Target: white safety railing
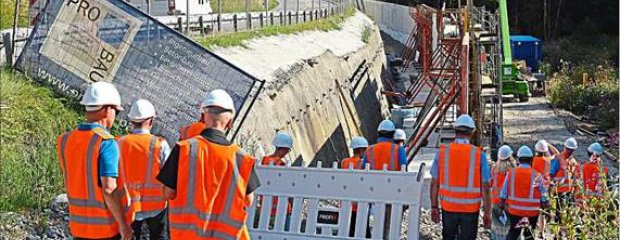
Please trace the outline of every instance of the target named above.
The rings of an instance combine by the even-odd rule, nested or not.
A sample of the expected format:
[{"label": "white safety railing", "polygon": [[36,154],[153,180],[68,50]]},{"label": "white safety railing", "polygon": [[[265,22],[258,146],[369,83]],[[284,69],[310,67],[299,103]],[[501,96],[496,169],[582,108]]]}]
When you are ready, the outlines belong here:
[{"label": "white safety railing", "polygon": [[[262,200],[257,200],[248,210],[249,214],[247,224],[252,239],[270,240],[319,239],[366,239],[367,227],[370,227],[370,239],[400,239],[401,232],[405,232],[407,239],[415,240],[419,238],[419,228],[420,206],[423,186],[424,164],[422,164],[417,172],[373,171],[367,170],[338,169],[336,165],[331,168],[321,168],[320,161],[317,168],[269,166],[257,166],[256,171],[262,185],[255,193]],[[354,236],[349,236],[353,203],[357,205]],[[405,230],[402,223],[405,211],[408,211]],[[288,216],[288,207],[292,202],[292,210]],[[275,202],[275,214],[272,214],[272,206]],[[386,215],[386,209],[391,209],[391,214]],[[384,219],[387,215],[391,219]],[[407,169],[404,165],[401,169]]]}]

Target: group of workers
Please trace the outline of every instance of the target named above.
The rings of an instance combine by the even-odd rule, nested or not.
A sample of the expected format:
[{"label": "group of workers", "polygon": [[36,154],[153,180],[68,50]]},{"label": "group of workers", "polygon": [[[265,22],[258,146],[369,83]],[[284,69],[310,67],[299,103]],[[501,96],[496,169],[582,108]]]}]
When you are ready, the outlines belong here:
[{"label": "group of workers", "polygon": [[504,236],[493,232],[495,239],[517,240],[522,236],[526,239],[534,239],[533,232],[539,224],[544,227],[545,219],[539,219],[539,215],[550,206],[548,192],[554,193],[556,201],[555,221],[560,223],[562,214],[571,214],[570,209],[583,203],[585,199],[602,197],[606,188],[605,184],[608,171],[601,159],[604,150],[602,144],[594,143],[587,148],[589,160],[581,163],[576,160],[573,155],[578,146],[574,138],[567,139],[561,152],[543,139],[535,143],[534,152],[529,146],[521,146],[516,153],[517,164],[510,146],[505,145],[498,148],[498,160],[491,169],[486,155],[480,147],[470,144],[471,137],[475,129],[475,123],[469,115],[460,115],[455,122],[456,140],[452,143],[441,145],[430,172],[432,177],[430,190],[431,204],[431,219],[436,223],[442,222],[442,239],[476,239],[481,205],[484,209],[482,216],[484,228],[490,229],[494,225],[508,225],[508,233]]},{"label": "group of workers", "polygon": [[[123,110],[120,95],[111,83],[97,82],[89,86],[80,103],[85,106],[86,121],[73,130],[59,135],[57,142],[57,149],[69,204],[69,223],[71,234],[77,239],[141,239],[144,223],[151,239],[251,239],[245,223],[247,216],[246,210],[254,201],[254,191],[261,185],[254,168],[255,160],[238,146],[227,139],[225,132],[231,128],[235,113],[234,101],[224,90],[213,90],[206,95],[200,106],[200,121],[181,128],[179,141],[171,148],[166,140],[151,133],[156,113],[154,106],[148,100],[140,99],[133,103],[128,115],[133,127],[131,133],[117,138],[109,133],[118,112]],[[574,138],[568,138],[561,153],[543,139],[535,144],[535,153],[527,146],[520,147],[516,155],[518,166],[514,162],[512,148],[503,145],[498,152],[498,161],[491,169],[484,150],[469,143],[476,126],[469,115],[460,115],[455,122],[456,140],[449,144],[442,144],[431,168],[431,215],[433,222],[443,222],[442,239],[476,239],[481,202],[484,208],[483,221],[485,228],[491,228],[492,215],[511,224],[507,239],[517,239],[521,230],[517,225],[527,218],[532,230],[536,227],[540,210],[549,206],[548,188],[559,196],[557,205],[564,209],[573,200],[600,196],[605,188],[601,185],[607,172],[600,159],[604,148],[596,142],[587,148],[591,160],[580,165],[572,156],[578,145]],[[353,156],[340,161],[341,168],[399,171],[407,164],[404,142],[406,138],[404,131],[396,128],[392,121],[385,120],[379,123],[377,144],[370,145],[364,137],[353,137],[351,141]],[[278,132],[273,141],[274,153],[263,158],[260,164],[282,166],[286,165],[284,159],[293,147],[292,137],[284,132]],[[390,212],[386,205],[386,215]],[[531,232],[526,237],[532,238]]]}]

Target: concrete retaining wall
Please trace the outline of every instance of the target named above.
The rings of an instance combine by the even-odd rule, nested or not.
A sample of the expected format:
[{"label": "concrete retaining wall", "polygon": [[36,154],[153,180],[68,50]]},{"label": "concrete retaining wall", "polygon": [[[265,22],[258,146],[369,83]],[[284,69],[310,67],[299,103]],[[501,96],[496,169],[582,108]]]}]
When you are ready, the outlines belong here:
[{"label": "concrete retaining wall", "polygon": [[410,7],[391,3],[372,0],[358,0],[362,2],[365,13],[377,23],[381,31],[386,33],[396,40],[404,44],[408,38],[411,31],[415,25],[415,23],[410,15]]},{"label": "concrete retaining wall", "polygon": [[[287,158],[296,165],[313,165],[320,160],[325,165],[349,156],[350,152],[348,147],[351,137],[364,135],[372,142],[376,141],[376,127],[382,119],[389,117],[387,101],[380,93],[382,87],[380,76],[385,67],[385,56],[378,28],[364,15],[359,13],[345,22],[342,30],[327,32],[314,32],[274,38],[259,39],[247,44],[245,48],[227,49],[216,49],[215,52],[253,74],[267,80],[264,91],[260,93],[256,102],[240,131],[237,140],[248,151],[259,157],[264,154],[270,154],[274,149],[270,144],[276,131],[288,131],[293,137],[294,147]],[[275,71],[269,59],[260,54],[278,51],[281,58],[272,61],[283,61]],[[362,42],[363,31],[371,31],[367,43]],[[323,49],[320,53],[315,50]]]}]

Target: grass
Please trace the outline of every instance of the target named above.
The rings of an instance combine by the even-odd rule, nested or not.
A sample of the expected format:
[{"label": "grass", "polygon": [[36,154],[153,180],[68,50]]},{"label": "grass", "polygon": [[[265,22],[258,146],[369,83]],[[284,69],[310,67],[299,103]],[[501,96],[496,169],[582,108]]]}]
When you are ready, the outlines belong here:
[{"label": "grass", "polygon": [[59,98],[50,90],[46,87],[41,86],[22,75],[8,70],[0,70],[0,193],[0,212],[7,211],[17,211],[29,208],[38,208],[44,206],[56,195],[62,191],[62,177],[56,155],[55,142],[57,136],[62,132],[75,127],[77,122],[81,119],[80,114],[68,99]]},{"label": "grass", "polygon": [[[229,13],[244,12],[246,11],[245,4],[245,0],[221,0],[222,9],[222,13]],[[249,12],[258,12],[265,11],[264,2],[263,0],[249,0]],[[218,13],[218,0],[211,0],[210,3],[212,9],[214,13]],[[276,7],[279,3],[275,0],[268,0],[268,9],[272,9]]]},{"label": "grass", "polygon": [[292,34],[305,31],[312,30],[328,31],[335,30],[340,30],[345,19],[354,15],[356,10],[353,8],[347,8],[342,14],[325,19],[291,25],[275,25],[255,30],[240,32],[223,34],[210,36],[196,39],[199,43],[209,49],[216,47],[244,46],[244,41],[259,37],[263,37],[286,34]]},{"label": "grass", "polygon": [[370,26],[366,26],[363,32],[362,33],[361,39],[364,43],[368,43],[370,37],[372,32],[371,33],[371,28]]},{"label": "grass", "polygon": [[[15,0],[2,0],[0,3],[0,29],[7,29],[13,27],[15,7]],[[18,22],[18,26],[23,27],[28,26],[28,6],[27,8],[28,1],[21,0],[23,6],[20,7],[20,12]]]}]

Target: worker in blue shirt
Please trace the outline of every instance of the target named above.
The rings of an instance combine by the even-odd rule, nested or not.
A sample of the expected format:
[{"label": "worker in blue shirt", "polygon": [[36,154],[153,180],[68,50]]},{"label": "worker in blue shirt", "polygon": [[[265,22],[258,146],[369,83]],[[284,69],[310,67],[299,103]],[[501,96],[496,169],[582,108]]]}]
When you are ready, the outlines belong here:
[{"label": "worker in blue shirt", "polygon": [[457,118],[454,125],[456,135],[455,142],[448,144],[442,144],[438,153],[435,157],[430,172],[432,177],[430,190],[431,206],[431,217],[433,222],[442,224],[442,239],[476,239],[477,235],[480,208],[482,202],[484,207],[483,224],[486,229],[491,229],[491,203],[490,184],[491,174],[486,154],[480,147],[470,144],[470,140],[476,127],[473,119],[466,113]]},{"label": "worker in blue shirt", "polygon": [[370,169],[375,170],[383,170],[384,166],[388,166],[387,170],[394,171],[400,171],[402,165],[406,165],[407,163],[406,153],[404,147],[395,143],[394,136],[396,129],[394,123],[390,120],[383,120],[378,127],[378,133],[379,137],[376,144],[369,147],[368,148],[363,156],[362,163],[365,167],[367,163],[370,164]]}]

